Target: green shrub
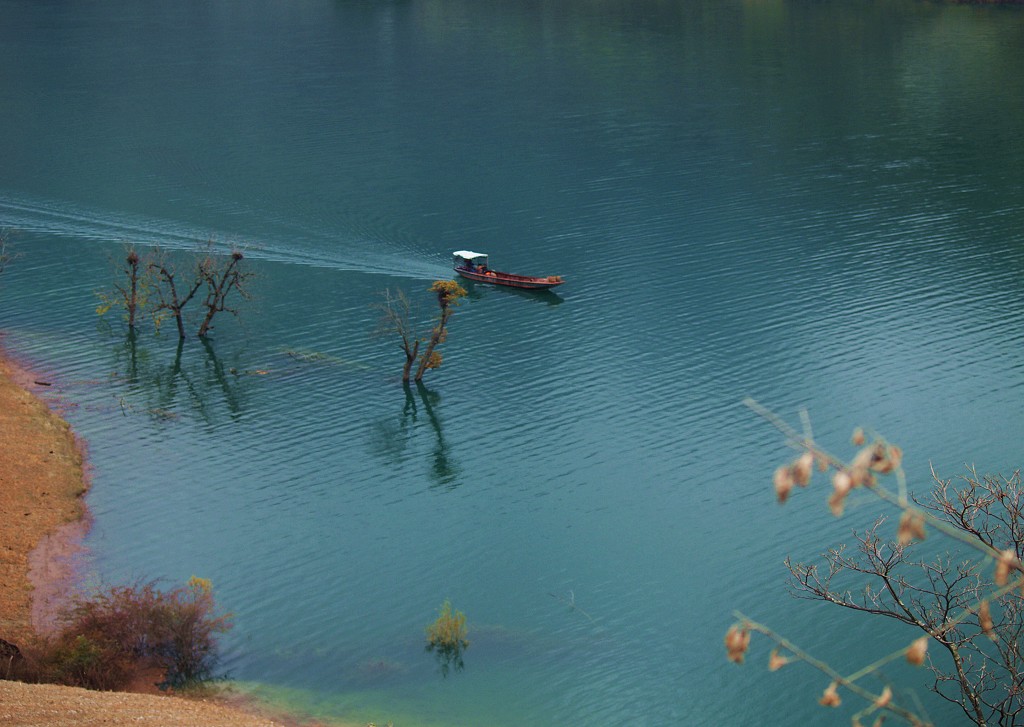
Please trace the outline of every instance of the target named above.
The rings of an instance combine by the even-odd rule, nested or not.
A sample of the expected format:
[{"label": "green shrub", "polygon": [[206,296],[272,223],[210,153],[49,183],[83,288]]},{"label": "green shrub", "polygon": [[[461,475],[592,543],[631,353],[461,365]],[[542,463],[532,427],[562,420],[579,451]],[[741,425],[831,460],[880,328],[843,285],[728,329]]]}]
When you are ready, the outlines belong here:
[{"label": "green shrub", "polygon": [[460,611],[453,612],[450,601],[446,600],[442,605],[438,617],[427,629],[427,650],[435,652],[440,664],[442,673],[445,677],[452,665],[457,671],[462,669],[464,665],[461,653],[470,646],[467,637],[468,630],[465,614]]},{"label": "green shrub", "polygon": [[129,681],[133,672],[133,665],[111,642],[80,634],[73,637],[62,638],[56,643],[47,671],[52,675],[48,681],[103,690],[111,690],[119,688]]}]

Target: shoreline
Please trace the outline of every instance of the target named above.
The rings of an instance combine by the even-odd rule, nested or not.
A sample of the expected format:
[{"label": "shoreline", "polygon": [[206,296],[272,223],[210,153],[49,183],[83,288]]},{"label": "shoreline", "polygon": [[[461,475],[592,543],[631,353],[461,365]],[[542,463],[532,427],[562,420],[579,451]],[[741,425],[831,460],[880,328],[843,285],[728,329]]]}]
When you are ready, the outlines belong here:
[{"label": "shoreline", "polygon": [[35,374],[32,366],[4,346],[2,332],[0,332],[0,377],[5,375],[46,409],[46,417],[59,423],[56,436],[68,439],[68,444],[76,454],[74,462],[77,472],[66,475],[80,478],[82,488],[76,498],[77,519],[62,523],[41,535],[35,545],[29,552],[27,577],[31,590],[28,627],[37,634],[51,633],[56,627],[59,612],[81,583],[81,559],[86,551],[84,543],[92,524],[92,516],[85,499],[91,487],[91,474],[89,470],[86,442],[78,436],[58,411],[51,407],[41,395],[48,384],[40,384],[41,378]]},{"label": "shoreline", "polygon": [[35,393],[40,388],[27,366],[8,351],[0,337],[0,440],[5,444],[0,451],[0,542],[4,543],[0,561],[0,637],[17,643],[35,632],[47,630],[74,580],[73,555],[81,552],[83,539],[89,524],[89,514],[83,498],[89,486],[84,447],[69,425]]},{"label": "shoreline", "polygon": [[[80,582],[80,561],[86,549],[83,541],[93,521],[84,499],[91,485],[84,441],[77,437],[69,424],[40,395],[45,387],[30,365],[7,349],[0,331],[0,467],[0,637],[16,645],[53,628],[60,609],[74,593]],[[213,727],[278,727],[324,724],[284,714],[248,695],[228,692],[210,699],[157,693],[100,692],[49,684],[28,684],[0,679],[0,723],[7,725],[131,725],[135,724],[172,725],[204,724]]]}]

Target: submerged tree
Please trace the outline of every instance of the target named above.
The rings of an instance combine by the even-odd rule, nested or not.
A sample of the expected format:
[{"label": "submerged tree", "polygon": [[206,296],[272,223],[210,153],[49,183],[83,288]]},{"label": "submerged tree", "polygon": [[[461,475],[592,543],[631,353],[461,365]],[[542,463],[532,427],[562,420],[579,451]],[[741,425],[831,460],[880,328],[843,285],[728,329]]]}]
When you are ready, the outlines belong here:
[{"label": "submerged tree", "polygon": [[[896,658],[929,668],[932,675],[931,691],[960,708],[973,724],[1024,725],[1024,658],[1019,647],[1024,631],[1024,491],[1019,470],[1010,477],[979,476],[973,468],[957,480],[944,480],[932,471],[934,483],[928,497],[909,494],[901,467],[902,452],[880,438],[868,443],[862,430],[855,431],[853,441],[861,449],[849,463],[827,454],[808,433],[798,433],[751,401],[747,403],[773,421],[803,453],[793,462],[775,470],[774,485],[778,500],[783,503],[795,488],[809,485],[814,467],[832,471],[829,507],[835,516],[842,516],[847,498],[858,488],[896,507],[901,514],[893,535],[884,533],[890,522],[883,516],[865,531],[855,532],[856,547],[834,546],[824,556],[824,566],[787,561],[793,595],[904,623],[917,633],[889,655],[851,674],[841,674],[770,629],[741,615],[725,638],[729,659],[742,663],[752,632],[764,634],[777,644],[768,661],[772,671],[792,661],[804,661],[825,673],[830,681],[819,702],[828,708],[840,705],[842,689],[865,699],[868,705],[853,718],[856,726],[863,715],[886,712],[914,725],[928,724],[915,705],[899,700],[888,685],[878,694],[865,688],[862,681]],[[918,554],[928,531],[938,532],[981,557],[968,558],[960,551],[942,555]],[[948,658],[931,658],[929,644],[937,646]],[[884,476],[896,477],[896,491],[883,486]]]},{"label": "submerged tree", "polygon": [[405,356],[402,378],[403,382],[409,383],[412,368],[418,354],[421,341],[417,335],[412,320],[412,305],[407,295],[400,288],[393,293],[389,288],[382,293],[384,300],[375,306],[382,312],[382,317],[378,327],[378,334],[394,333],[399,336],[401,347]]},{"label": "submerged tree", "polygon": [[8,263],[11,261],[12,257],[8,249],[8,240],[9,234],[7,230],[0,230],[0,273],[4,272]]},{"label": "submerged tree", "polygon": [[136,325],[147,312],[149,295],[152,287],[146,263],[141,258],[134,246],[128,245],[125,249],[125,257],[113,284],[113,292],[102,291],[97,294],[101,301],[97,308],[97,313],[102,316],[114,308],[123,308],[129,331],[134,332]]},{"label": "submerged tree", "polygon": [[[454,308],[466,294],[465,289],[452,280],[439,280],[432,284],[430,291],[436,294],[440,311],[436,324],[431,330],[429,337],[421,336],[417,331],[413,318],[412,303],[401,289],[393,293],[389,290],[383,291],[384,300],[376,306],[383,314],[377,331],[382,334],[393,333],[398,335],[405,358],[402,378],[403,382],[409,382],[414,364],[419,360],[415,376],[415,381],[421,381],[426,370],[440,367],[443,355],[436,349],[447,339],[447,326]],[[425,342],[426,346],[421,355],[420,350]]]},{"label": "submerged tree", "polygon": [[156,288],[158,299],[156,309],[159,315],[168,315],[174,319],[181,341],[186,338],[183,310],[196,294],[203,282],[200,276],[194,276],[183,288],[179,288],[176,267],[162,254],[158,254],[157,258],[149,263],[149,270],[156,280]]},{"label": "submerged tree", "polygon": [[214,316],[218,313],[225,311],[237,316],[237,309],[228,307],[228,300],[233,292],[244,299],[251,298],[245,283],[252,278],[253,273],[242,269],[243,253],[235,248],[227,258],[216,256],[209,252],[197,264],[198,276],[206,286],[206,296],[202,305],[207,309],[198,332],[199,338],[205,338],[211,329]]},{"label": "submerged tree", "polygon": [[217,254],[210,242],[205,248],[181,274],[176,264],[165,252],[156,249],[144,258],[132,247],[127,248],[125,262],[114,284],[114,292],[100,293],[101,303],[96,310],[101,316],[114,307],[125,308],[129,330],[133,331],[140,320],[148,314],[158,328],[167,317],[173,317],[180,339],[186,338],[184,308],[205,289],[203,305],[206,309],[197,333],[200,338],[206,338],[211,330],[214,316],[224,310],[236,315],[238,311],[228,305],[231,297],[250,298],[246,284],[254,274],[242,268],[243,254],[235,249],[228,255]]},{"label": "submerged tree", "polygon": [[431,331],[427,346],[420,359],[420,363],[415,377],[416,381],[421,381],[426,370],[440,367],[442,362],[442,354],[435,349],[447,339],[447,324],[453,312],[453,307],[460,305],[460,299],[466,295],[467,291],[456,282],[451,280],[440,280],[434,282],[429,291],[436,293],[440,312],[436,324]]},{"label": "submerged tree", "polygon": [[5,228],[0,230],[0,273],[3,273],[6,269],[8,264],[17,256],[11,253],[8,243],[10,231]]}]

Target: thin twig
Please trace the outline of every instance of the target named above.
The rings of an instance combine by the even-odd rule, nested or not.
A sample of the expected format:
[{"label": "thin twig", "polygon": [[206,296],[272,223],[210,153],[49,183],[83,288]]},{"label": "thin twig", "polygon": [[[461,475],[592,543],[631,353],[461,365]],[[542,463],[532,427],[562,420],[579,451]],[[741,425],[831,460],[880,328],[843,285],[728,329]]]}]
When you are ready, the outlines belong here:
[{"label": "thin twig", "polygon": [[[795,657],[823,673],[839,686],[844,687],[875,706],[881,698],[882,694],[876,694],[856,683],[854,677],[858,679],[870,672],[861,670],[854,674],[853,678],[844,676],[828,664],[814,657],[787,639],[766,626],[750,619],[737,610],[734,615],[744,628],[760,633],[773,641]],[[879,707],[913,724],[925,726],[931,724],[913,712],[890,702],[889,704]],[[904,655],[908,649],[904,648],[885,657],[871,666],[873,670]]]}]

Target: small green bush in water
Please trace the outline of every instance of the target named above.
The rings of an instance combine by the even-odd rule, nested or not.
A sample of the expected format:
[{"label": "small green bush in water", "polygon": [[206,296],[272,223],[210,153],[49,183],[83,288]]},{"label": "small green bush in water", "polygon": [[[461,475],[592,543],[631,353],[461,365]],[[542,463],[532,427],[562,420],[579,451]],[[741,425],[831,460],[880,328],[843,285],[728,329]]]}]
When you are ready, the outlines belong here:
[{"label": "small green bush in water", "polygon": [[442,675],[447,676],[450,667],[454,666],[457,671],[464,667],[462,652],[470,646],[467,637],[468,631],[465,614],[460,611],[453,612],[450,600],[446,600],[442,605],[437,619],[427,629],[427,650],[436,653],[441,666]]}]

